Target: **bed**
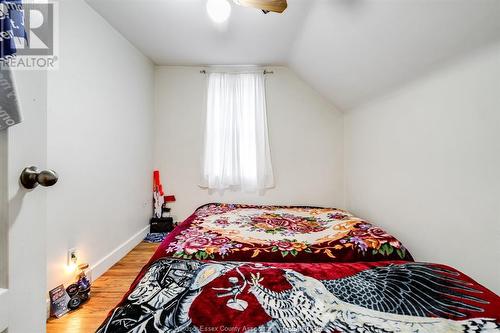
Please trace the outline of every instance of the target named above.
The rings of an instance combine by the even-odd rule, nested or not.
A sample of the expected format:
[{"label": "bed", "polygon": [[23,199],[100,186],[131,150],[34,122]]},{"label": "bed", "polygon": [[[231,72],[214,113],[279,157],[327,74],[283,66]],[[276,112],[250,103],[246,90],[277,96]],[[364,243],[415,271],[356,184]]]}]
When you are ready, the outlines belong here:
[{"label": "bed", "polygon": [[329,208],[208,204],[199,208],[166,238],[149,262],[142,270],[123,299],[109,314],[96,333],[224,332],[401,332],[500,332],[500,299],[497,295],[455,269],[442,265],[414,262],[410,254],[398,240],[379,228],[342,210]]},{"label": "bed", "polygon": [[165,254],[175,258],[226,261],[300,262],[343,262],[393,260],[414,260],[400,241],[380,228],[343,210],[332,208],[293,206],[265,206],[211,203],[200,207],[168,236],[159,249]]}]

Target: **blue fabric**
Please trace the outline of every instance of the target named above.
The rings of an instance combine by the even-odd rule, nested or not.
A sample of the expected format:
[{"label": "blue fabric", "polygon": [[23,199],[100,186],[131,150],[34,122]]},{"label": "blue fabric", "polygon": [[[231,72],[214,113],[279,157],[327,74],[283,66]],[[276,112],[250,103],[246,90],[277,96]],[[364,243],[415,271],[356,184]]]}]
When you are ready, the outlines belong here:
[{"label": "blue fabric", "polygon": [[[21,10],[22,0],[0,0],[2,11],[0,14],[0,27],[2,34],[0,37],[0,58],[3,59],[16,54],[16,49],[13,37],[17,37],[26,38],[26,33],[24,25],[23,11]],[[10,37],[4,36],[6,32]]]},{"label": "blue fabric", "polygon": [[165,239],[168,234],[169,233],[149,233],[144,240],[145,242],[152,243],[161,243]]}]

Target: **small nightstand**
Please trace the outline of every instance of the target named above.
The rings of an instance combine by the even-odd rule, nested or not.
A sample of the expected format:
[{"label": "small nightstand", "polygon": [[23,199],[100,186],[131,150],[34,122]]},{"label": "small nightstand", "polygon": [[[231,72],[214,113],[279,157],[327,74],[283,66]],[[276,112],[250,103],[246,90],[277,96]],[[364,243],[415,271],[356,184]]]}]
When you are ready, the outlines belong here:
[{"label": "small nightstand", "polygon": [[171,217],[166,217],[162,218],[151,218],[150,221],[150,232],[153,233],[157,233],[170,232],[174,229],[173,218]]}]

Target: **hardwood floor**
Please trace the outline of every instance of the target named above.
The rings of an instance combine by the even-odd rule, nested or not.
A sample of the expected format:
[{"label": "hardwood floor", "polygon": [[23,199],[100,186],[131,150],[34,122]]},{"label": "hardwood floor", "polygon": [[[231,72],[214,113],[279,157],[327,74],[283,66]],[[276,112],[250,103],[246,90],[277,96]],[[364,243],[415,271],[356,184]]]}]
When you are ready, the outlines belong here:
[{"label": "hardwood floor", "polygon": [[159,244],[154,244],[142,242],[109,270],[95,281],[92,285],[92,290],[91,297],[87,303],[77,310],[69,313],[59,319],[54,318],[50,318],[47,323],[47,333],[90,333],[94,332],[104,320],[109,312],[121,299],[141,269],[154,253]]}]

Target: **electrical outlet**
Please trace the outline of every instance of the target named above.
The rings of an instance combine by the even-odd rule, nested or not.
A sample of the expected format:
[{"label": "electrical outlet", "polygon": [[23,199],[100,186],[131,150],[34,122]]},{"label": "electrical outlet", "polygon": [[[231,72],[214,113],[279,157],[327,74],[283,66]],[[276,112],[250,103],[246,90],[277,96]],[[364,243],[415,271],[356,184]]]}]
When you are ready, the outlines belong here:
[{"label": "electrical outlet", "polygon": [[67,265],[69,266],[76,265],[78,260],[78,254],[76,248],[72,248],[68,250],[67,257]]}]

